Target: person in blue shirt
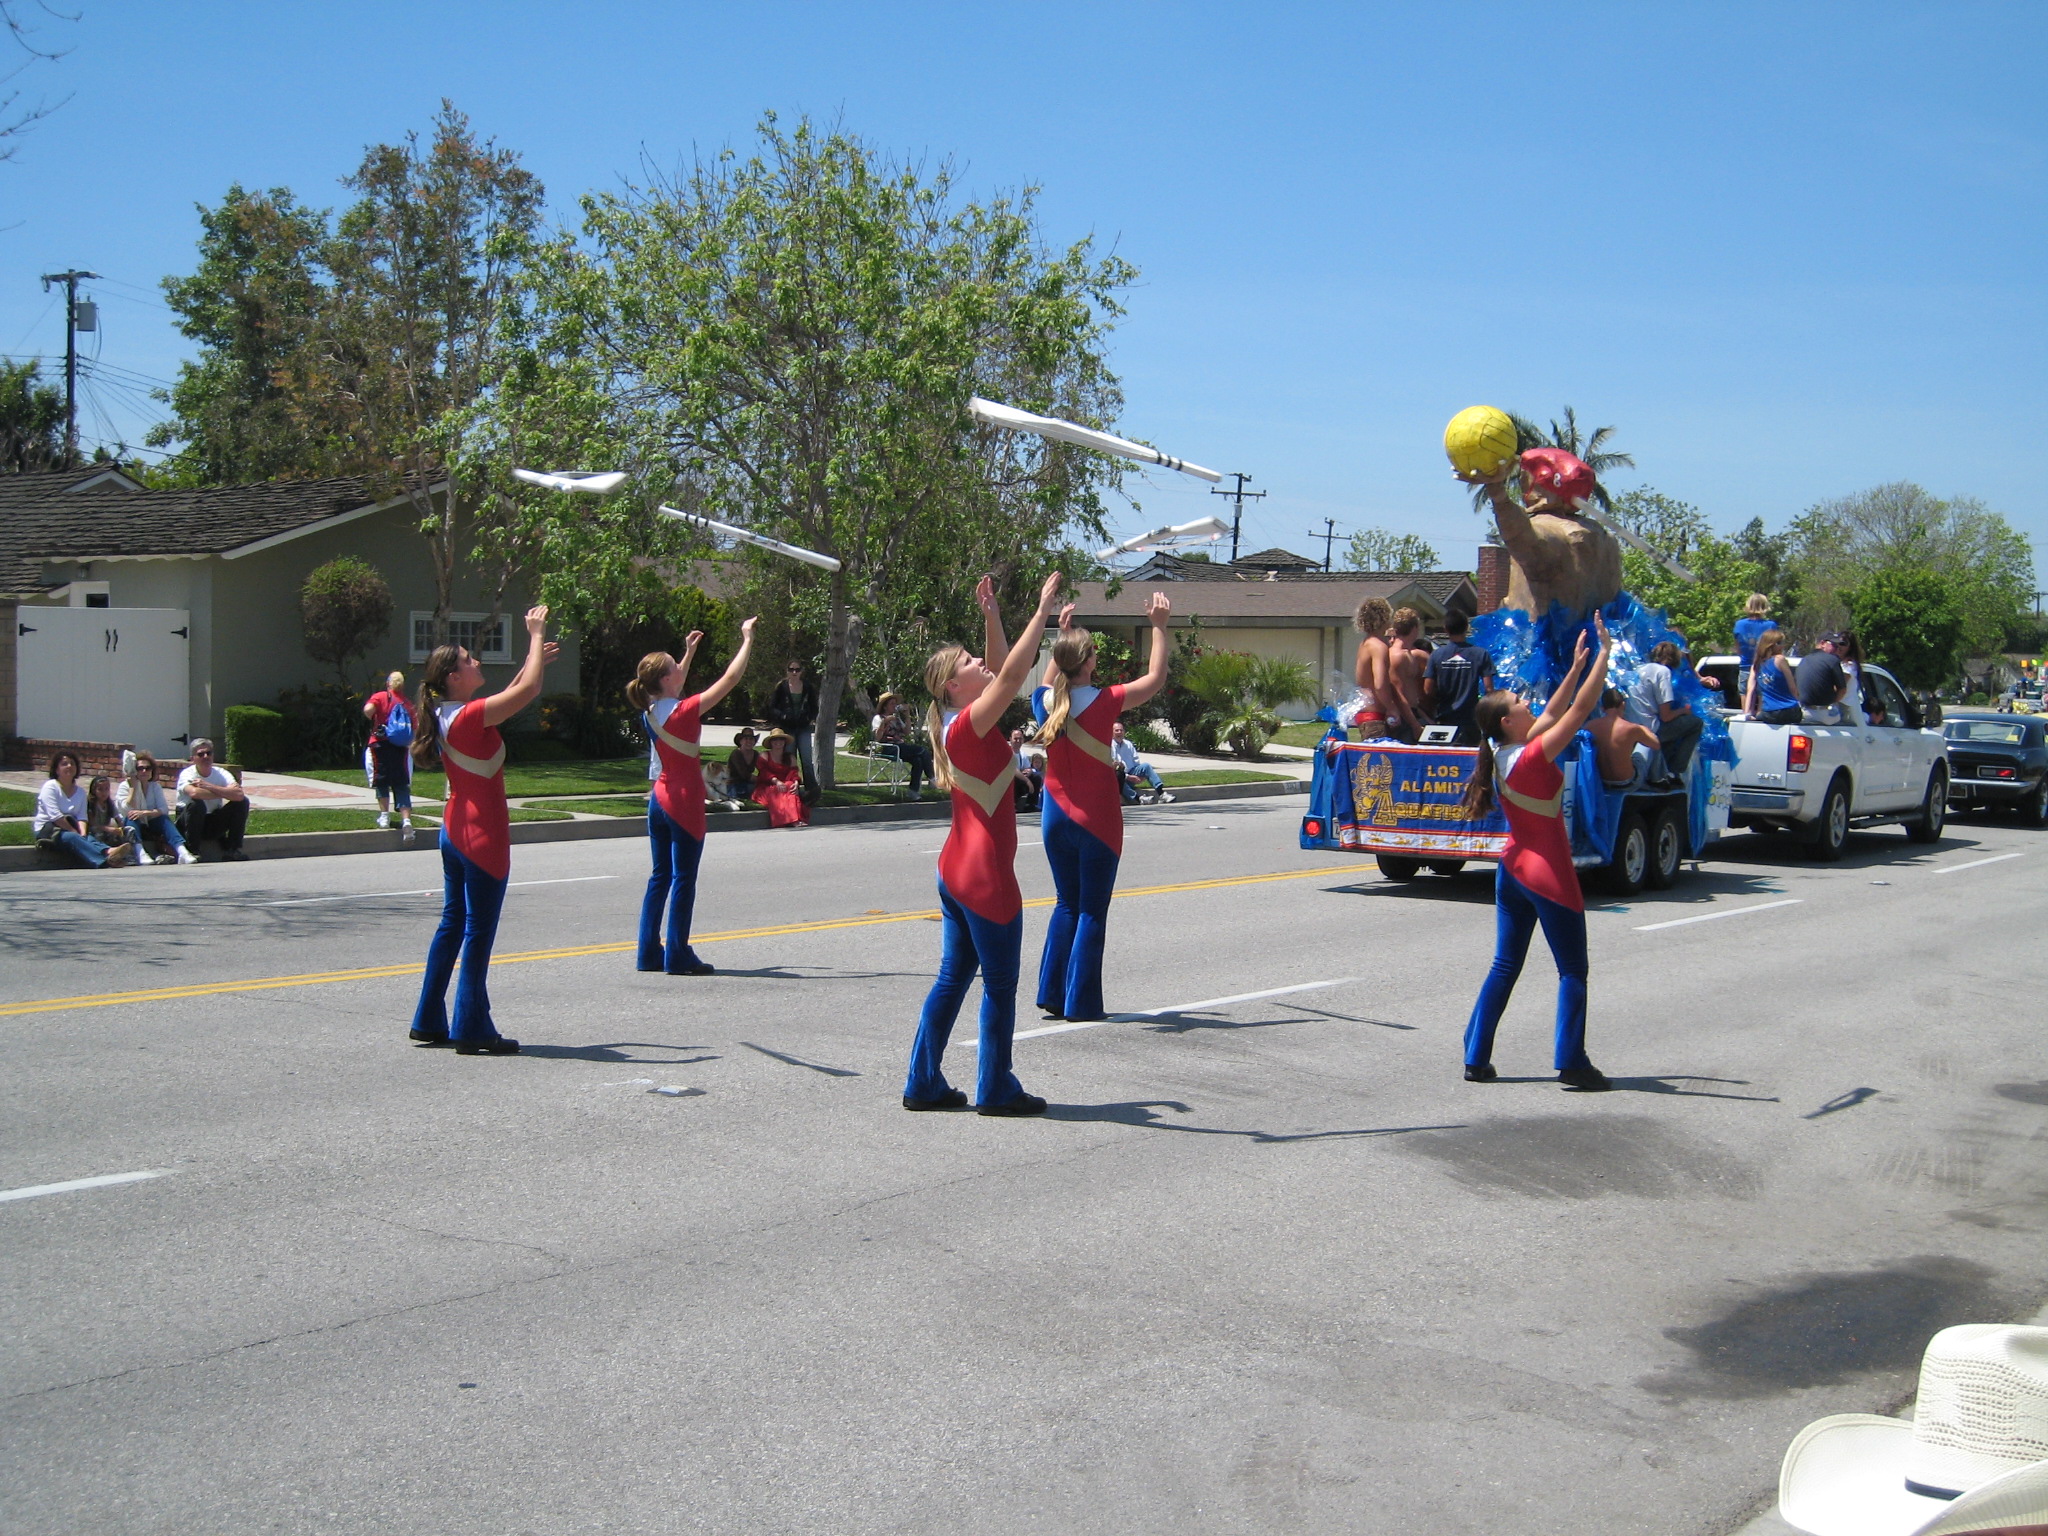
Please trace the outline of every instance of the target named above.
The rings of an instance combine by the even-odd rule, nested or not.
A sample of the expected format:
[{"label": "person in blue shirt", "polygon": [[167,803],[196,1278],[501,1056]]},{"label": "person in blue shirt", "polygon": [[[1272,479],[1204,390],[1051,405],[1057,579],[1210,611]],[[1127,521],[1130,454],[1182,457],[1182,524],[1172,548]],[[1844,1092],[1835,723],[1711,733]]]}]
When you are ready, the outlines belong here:
[{"label": "person in blue shirt", "polygon": [[1756,644],[1761,637],[1775,626],[1769,616],[1771,600],[1762,593],[1752,593],[1745,603],[1745,616],[1734,623],[1733,630],[1738,652],[1739,672],[1738,687],[1745,695],[1748,690],[1750,673],[1754,665]]},{"label": "person in blue shirt", "polygon": [[1446,614],[1444,625],[1447,641],[1432,652],[1425,666],[1422,689],[1424,703],[1436,722],[1457,727],[1456,745],[1476,746],[1480,739],[1474,713],[1479,699],[1488,691],[1493,671],[1491,656],[1483,649],[1468,643],[1469,619],[1461,612],[1453,610]]}]

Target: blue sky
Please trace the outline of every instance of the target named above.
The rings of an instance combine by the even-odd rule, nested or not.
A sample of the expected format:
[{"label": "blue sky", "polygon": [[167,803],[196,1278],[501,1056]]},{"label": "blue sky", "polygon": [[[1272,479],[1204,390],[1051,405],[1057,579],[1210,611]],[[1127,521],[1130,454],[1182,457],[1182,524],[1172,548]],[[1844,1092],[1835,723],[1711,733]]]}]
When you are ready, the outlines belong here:
[{"label": "blue sky", "polygon": [[[61,318],[36,279],[71,264],[103,272],[101,360],[141,379],[168,379],[185,350],[154,285],[192,265],[198,204],[239,181],[335,205],[364,144],[425,126],[444,95],[527,159],[565,219],[582,191],[749,136],[762,109],[834,117],[881,147],[960,164],[970,193],[1040,184],[1043,229],[1055,244],[1092,233],[1143,269],[1113,350],[1128,393],[1123,428],[1270,492],[1247,517],[1247,540],[1309,551],[1325,520],[1423,534],[1452,564],[1469,565],[1480,532],[1440,454],[1442,423],[1472,402],[1616,425],[1643,482],[1698,504],[1724,529],[1760,515],[1774,528],[1814,501],[1896,478],[1985,499],[2046,550],[2048,179],[2048,8],[2034,4],[1820,5],[667,4],[66,2],[83,20],[46,28],[71,54],[19,77],[29,94],[72,96],[0,169],[0,348],[61,353]],[[1155,475],[1126,530],[1215,510],[1200,482]],[[112,430],[135,436],[152,406],[107,384],[98,394]]]}]

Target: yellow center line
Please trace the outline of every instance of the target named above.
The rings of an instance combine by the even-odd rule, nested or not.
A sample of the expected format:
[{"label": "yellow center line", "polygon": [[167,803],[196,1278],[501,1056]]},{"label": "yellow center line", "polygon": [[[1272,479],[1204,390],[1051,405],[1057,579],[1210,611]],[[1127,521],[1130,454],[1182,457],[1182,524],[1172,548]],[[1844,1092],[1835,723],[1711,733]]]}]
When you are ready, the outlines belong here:
[{"label": "yellow center line", "polygon": [[[413,976],[423,972],[423,962],[323,972],[231,980],[0,1004],[0,1017],[222,995],[245,992]],[[692,945],[849,929],[937,919],[941,914],[936,909],[775,925],[692,935]],[[1356,865],[1333,866],[1131,888],[1115,892],[1116,899],[1202,891],[1355,872]],[[638,948],[634,940],[493,955],[493,966],[624,953]],[[1039,898],[1022,903],[1027,908],[1052,907],[1054,898]]]}]

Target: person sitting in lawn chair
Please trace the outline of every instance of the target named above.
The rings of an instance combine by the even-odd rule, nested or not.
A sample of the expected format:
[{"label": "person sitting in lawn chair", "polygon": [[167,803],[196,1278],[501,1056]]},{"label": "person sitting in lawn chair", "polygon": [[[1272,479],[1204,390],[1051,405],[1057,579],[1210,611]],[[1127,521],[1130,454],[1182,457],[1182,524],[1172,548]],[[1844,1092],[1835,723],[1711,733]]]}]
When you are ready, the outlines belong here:
[{"label": "person sitting in lawn chair", "polygon": [[[1124,799],[1129,803],[1172,803],[1176,799],[1165,787],[1161,776],[1153,766],[1139,760],[1135,746],[1128,740],[1123,723],[1119,721],[1113,726],[1111,748],[1120,775]],[[1142,783],[1146,788],[1143,793],[1139,787]]]}]

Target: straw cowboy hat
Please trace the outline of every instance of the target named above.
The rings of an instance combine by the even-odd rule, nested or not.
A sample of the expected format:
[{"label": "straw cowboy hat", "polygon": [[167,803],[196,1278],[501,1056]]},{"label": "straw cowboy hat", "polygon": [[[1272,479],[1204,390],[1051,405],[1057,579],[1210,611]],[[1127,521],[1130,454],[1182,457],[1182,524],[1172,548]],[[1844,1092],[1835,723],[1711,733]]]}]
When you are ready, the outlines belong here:
[{"label": "straw cowboy hat", "polygon": [[1976,1324],[1946,1328],[1933,1337],[1923,1359],[1913,1420],[1855,1414],[1826,1417],[1801,1431],[1788,1450],[1781,1470],[1779,1511],[1788,1523],[1812,1536],[1940,1536],[1969,1532],[1985,1535],[2048,1532],[2048,1328]]}]

